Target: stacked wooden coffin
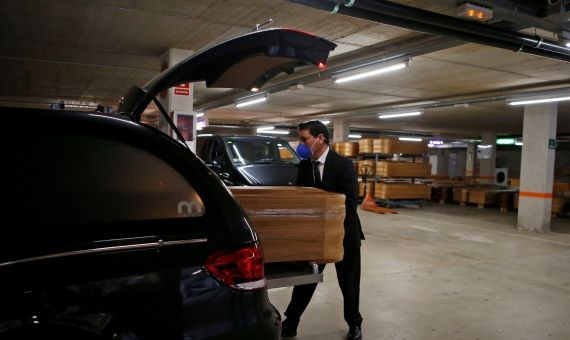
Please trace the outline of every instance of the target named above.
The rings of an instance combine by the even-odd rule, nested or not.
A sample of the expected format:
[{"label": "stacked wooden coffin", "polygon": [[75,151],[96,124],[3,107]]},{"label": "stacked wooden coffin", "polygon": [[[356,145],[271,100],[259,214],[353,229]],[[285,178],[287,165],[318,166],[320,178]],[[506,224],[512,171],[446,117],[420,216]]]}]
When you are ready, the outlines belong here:
[{"label": "stacked wooden coffin", "polygon": [[468,202],[476,204],[480,206],[491,205],[496,203],[497,190],[487,189],[473,190],[473,189],[469,191]]},{"label": "stacked wooden coffin", "polygon": [[394,138],[382,138],[380,139],[375,139],[373,142],[373,149],[374,153],[389,154],[420,154],[427,153],[427,144],[428,143],[424,142],[401,141]]},{"label": "stacked wooden coffin", "polygon": [[342,259],[343,255],[344,222],[345,212],[345,195],[333,193],[314,188],[298,187],[230,187],[230,189],[247,213],[260,238],[266,262],[313,261],[320,263],[336,262]]},{"label": "stacked wooden coffin", "polygon": [[431,199],[431,187],[427,185],[419,184],[397,183],[375,183],[375,198],[383,200],[406,199]]},{"label": "stacked wooden coffin", "polygon": [[378,161],[376,164],[376,175],[384,177],[428,177],[430,174],[431,168],[429,163],[407,162],[385,161]]},{"label": "stacked wooden coffin", "polygon": [[474,188],[470,187],[455,187],[451,190],[453,190],[453,201],[456,202],[467,203],[469,198],[469,191]]},{"label": "stacked wooden coffin", "polygon": [[358,155],[359,151],[359,144],[356,142],[339,142],[333,144],[333,150],[339,154],[344,156],[347,157],[355,157]]},{"label": "stacked wooden coffin", "polygon": [[[559,193],[570,192],[570,183],[559,181],[554,181],[553,184],[553,193]],[[513,179],[509,179],[509,186],[514,187],[520,187],[520,179],[512,178]]]},{"label": "stacked wooden coffin", "polygon": [[427,142],[421,142],[401,141],[395,138],[381,138],[379,139],[363,139],[359,140],[359,154],[368,154],[372,153],[379,154],[422,154],[427,152]]},{"label": "stacked wooden coffin", "polygon": [[373,153],[373,139],[360,139],[358,143],[359,143],[359,153],[362,154],[368,154]]}]

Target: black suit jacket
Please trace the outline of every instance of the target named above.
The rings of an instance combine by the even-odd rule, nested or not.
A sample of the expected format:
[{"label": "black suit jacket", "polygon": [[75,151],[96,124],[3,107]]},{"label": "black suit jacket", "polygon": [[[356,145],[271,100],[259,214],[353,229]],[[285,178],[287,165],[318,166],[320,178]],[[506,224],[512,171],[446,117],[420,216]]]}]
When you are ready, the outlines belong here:
[{"label": "black suit jacket", "polygon": [[[360,240],[364,239],[359,218],[357,214],[358,185],[355,168],[351,160],[336,153],[330,147],[325,162],[323,172],[321,189],[328,191],[345,194],[346,215],[344,223],[345,233],[344,242],[344,246],[360,246]],[[298,182],[298,186],[316,187],[314,180],[311,160],[304,160],[299,163]]]}]

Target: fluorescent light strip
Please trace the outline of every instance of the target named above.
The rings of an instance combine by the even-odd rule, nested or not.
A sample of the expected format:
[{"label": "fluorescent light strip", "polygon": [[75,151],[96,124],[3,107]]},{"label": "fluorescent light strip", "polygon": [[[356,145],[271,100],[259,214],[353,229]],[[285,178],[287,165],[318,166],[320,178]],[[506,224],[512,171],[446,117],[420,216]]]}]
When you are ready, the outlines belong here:
[{"label": "fluorescent light strip", "polygon": [[509,102],[509,105],[515,106],[518,105],[522,105],[535,104],[553,102],[570,100],[570,95],[565,97],[546,98],[542,99],[528,100],[515,101]]},{"label": "fluorescent light strip", "polygon": [[377,75],[397,70],[404,68],[408,65],[405,61],[404,63],[401,63],[389,66],[366,72],[364,72],[336,79],[334,83],[342,83],[354,80],[356,80]]},{"label": "fluorescent light strip", "polygon": [[205,115],[202,111],[202,113],[199,113],[195,116],[198,117],[203,117]]},{"label": "fluorescent light strip", "polygon": [[236,104],[236,108],[237,106],[238,108],[254,104],[266,101],[267,99],[267,97],[260,97],[262,98],[258,98],[246,101],[241,102]]},{"label": "fluorescent light strip", "polygon": [[276,134],[287,135],[291,132],[287,130],[279,130],[271,129],[269,130],[257,130],[258,134]]},{"label": "fluorescent light strip", "polygon": [[321,120],[321,122],[325,125],[327,125],[331,122],[328,120]]},{"label": "fluorescent light strip", "polygon": [[362,138],[362,135],[354,134],[349,134],[348,137],[354,139],[358,139]]},{"label": "fluorescent light strip", "polygon": [[420,111],[417,111],[413,112],[402,113],[390,114],[384,114],[379,116],[380,119],[396,118],[400,117],[415,116],[421,115],[423,113]]},{"label": "fluorescent light strip", "polygon": [[422,140],[422,138],[405,137],[399,137],[399,140],[402,141],[406,141],[421,142]]},{"label": "fluorescent light strip", "polygon": [[258,134],[277,134],[286,135],[290,133],[290,131],[286,130],[277,130],[272,126],[267,126],[265,127],[261,127],[256,130]]}]

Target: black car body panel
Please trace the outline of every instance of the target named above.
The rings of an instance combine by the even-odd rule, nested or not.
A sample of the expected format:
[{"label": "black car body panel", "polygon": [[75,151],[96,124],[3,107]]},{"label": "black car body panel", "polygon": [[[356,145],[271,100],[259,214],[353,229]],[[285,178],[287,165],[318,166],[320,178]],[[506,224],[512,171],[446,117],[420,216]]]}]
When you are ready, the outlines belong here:
[{"label": "black car body panel", "polygon": [[[268,301],[266,289],[241,292],[221,283],[203,268],[209,255],[220,249],[230,249],[257,243],[257,238],[241,208],[217,177],[181,144],[153,129],[117,116],[106,116],[76,112],[61,112],[19,109],[0,109],[11,124],[24,115],[36,123],[27,130],[33,136],[42,135],[46,142],[36,143],[35,139],[24,139],[6,155],[11,165],[7,170],[9,203],[3,215],[7,218],[4,235],[6,242],[0,253],[0,275],[4,279],[1,293],[0,337],[7,338],[51,332],[58,336],[85,334],[91,336],[111,337],[116,334],[125,339],[236,337],[247,338],[254,335],[269,338],[278,338],[279,317]],[[87,140],[96,139],[128,144],[160,157],[186,178],[206,204],[203,216],[142,220],[88,222],[92,214],[88,211],[73,212],[82,207],[81,202],[74,206],[66,196],[80,194],[84,197],[88,195],[79,188],[74,192],[57,179],[81,186],[77,178],[97,183],[99,177],[109,178],[110,173],[79,171],[77,175],[70,173],[60,174],[61,168],[47,166],[50,162],[67,160],[67,164],[74,164],[74,160],[83,160],[79,141],[68,149],[53,150],[57,139],[71,134]],[[121,175],[137,177],[136,172],[143,169],[127,168],[128,164],[119,164]],[[105,192],[101,197],[117,205],[116,192]],[[125,201],[122,208],[132,209],[145,203]],[[65,211],[69,211],[68,224],[58,217]],[[88,158],[97,160],[102,156],[91,153]],[[152,195],[143,195],[142,199],[153,200]],[[53,178],[54,182],[41,184],[48,178]]]}]

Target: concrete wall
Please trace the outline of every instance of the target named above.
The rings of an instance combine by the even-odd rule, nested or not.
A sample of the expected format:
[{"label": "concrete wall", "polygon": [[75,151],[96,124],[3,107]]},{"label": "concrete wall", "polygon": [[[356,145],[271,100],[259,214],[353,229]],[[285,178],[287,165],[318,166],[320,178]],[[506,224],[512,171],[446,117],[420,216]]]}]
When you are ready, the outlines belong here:
[{"label": "concrete wall", "polygon": [[[465,176],[466,160],[466,149],[461,148],[437,149],[429,149],[428,158],[433,155],[437,156],[437,173],[434,175],[443,176],[456,176],[463,177]],[[455,162],[452,161],[450,155],[455,153]]]}]

